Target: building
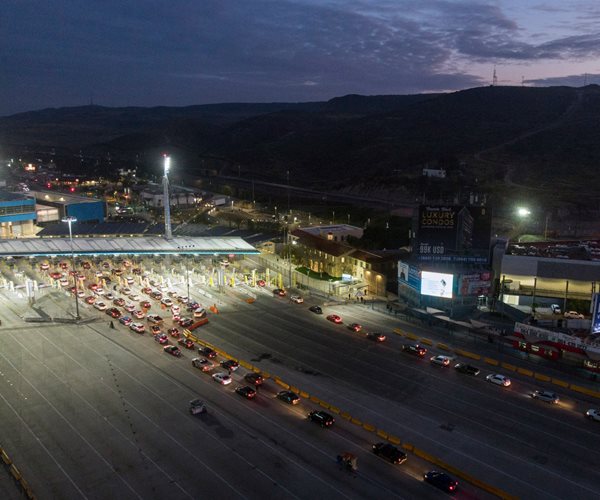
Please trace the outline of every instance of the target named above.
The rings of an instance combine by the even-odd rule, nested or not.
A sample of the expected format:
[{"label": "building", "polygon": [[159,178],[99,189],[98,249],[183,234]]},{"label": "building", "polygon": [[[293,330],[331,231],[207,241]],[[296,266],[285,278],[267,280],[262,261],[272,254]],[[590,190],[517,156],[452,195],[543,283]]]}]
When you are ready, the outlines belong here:
[{"label": "building", "polygon": [[[202,201],[202,193],[181,186],[169,185],[169,198],[171,206],[184,207],[194,206]],[[154,184],[150,184],[141,188],[139,195],[143,203],[151,207],[160,208],[164,207],[163,199],[164,193],[162,185]]]},{"label": "building", "polygon": [[80,222],[97,223],[105,220],[107,212],[106,202],[102,200],[75,195],[67,193],[52,191],[30,191],[29,194],[35,198],[38,225],[48,222],[56,222],[68,217],[74,217]]},{"label": "building", "polygon": [[32,237],[35,233],[36,207],[35,199],[31,196],[0,190],[0,238]]},{"label": "building", "polygon": [[334,290],[341,294],[349,293],[385,296],[389,283],[396,284],[396,269],[399,256],[406,256],[407,252],[402,250],[380,251],[369,251],[355,248],[347,243],[347,237],[362,234],[362,229],[346,225],[315,228],[300,228],[290,232],[290,239],[294,246],[293,253],[297,264],[325,277],[329,276],[338,283]]},{"label": "building", "polygon": [[443,169],[423,168],[422,173],[422,175],[426,177],[441,178],[446,178],[446,171],[447,170]]}]

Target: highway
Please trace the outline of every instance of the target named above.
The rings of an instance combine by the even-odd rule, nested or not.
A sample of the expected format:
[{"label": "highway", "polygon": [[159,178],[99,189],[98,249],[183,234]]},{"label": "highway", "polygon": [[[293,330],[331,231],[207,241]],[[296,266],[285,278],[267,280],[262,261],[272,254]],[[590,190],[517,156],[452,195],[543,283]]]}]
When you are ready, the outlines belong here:
[{"label": "highway", "polygon": [[[0,391],[6,423],[0,437],[39,497],[102,498],[118,493],[120,498],[200,498],[217,493],[225,498],[307,498],[322,494],[334,498],[439,498],[441,493],[419,479],[424,471],[434,468],[411,455],[404,465],[392,466],[369,452],[376,436],[339,418],[332,429],[322,429],[306,420],[306,413],[316,407],[306,400],[294,408],[274,398],[279,388],[269,380],[253,402],[234,394],[234,387],[242,383],[243,367],[233,374],[234,383],[223,388],[191,365],[192,351],[185,350],[181,359],[166,355],[149,334],[140,336],[120,325],[110,330],[107,316],[82,303],[82,317],[95,320],[83,326],[58,324],[23,324],[18,314],[27,308],[22,299],[15,299],[15,292],[2,291],[0,301],[9,315],[0,328],[5,348],[0,355]],[[359,305],[325,307],[322,317],[307,310],[314,300],[298,305],[260,288],[256,303],[248,304],[234,290],[218,296],[219,312],[193,334],[374,425],[497,487],[523,498],[591,498],[597,493],[600,475],[595,464],[599,460],[600,425],[583,419],[582,412],[592,405],[564,392],[558,406],[530,399],[529,393],[540,386],[511,373],[512,386],[506,389],[484,381],[491,368],[481,365],[482,373],[477,377],[459,374],[452,368],[431,365],[429,356],[445,353],[432,348],[423,360],[401,352],[402,338],[391,333],[395,327],[411,327]],[[357,478],[337,468],[334,456],[346,450],[360,457]],[[60,291],[45,292],[46,307],[61,311],[72,310],[72,298]],[[365,331],[381,331],[389,337],[385,343],[375,343],[345,327],[352,322],[362,323]],[[209,415],[191,417],[186,403],[198,395],[208,402]],[[458,498],[490,498],[463,481]],[[346,325],[335,325],[324,318],[332,313],[341,315]],[[195,285],[191,297],[203,302]]]}]

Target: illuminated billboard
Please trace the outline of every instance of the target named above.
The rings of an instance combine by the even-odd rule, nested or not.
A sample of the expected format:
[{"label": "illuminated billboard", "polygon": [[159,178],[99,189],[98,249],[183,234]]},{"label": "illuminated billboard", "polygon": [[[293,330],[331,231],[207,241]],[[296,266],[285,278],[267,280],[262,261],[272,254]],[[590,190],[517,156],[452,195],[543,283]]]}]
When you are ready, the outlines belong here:
[{"label": "illuminated billboard", "polygon": [[453,275],[449,274],[425,271],[422,271],[421,276],[421,294],[431,296],[445,298],[452,298],[453,294]]}]

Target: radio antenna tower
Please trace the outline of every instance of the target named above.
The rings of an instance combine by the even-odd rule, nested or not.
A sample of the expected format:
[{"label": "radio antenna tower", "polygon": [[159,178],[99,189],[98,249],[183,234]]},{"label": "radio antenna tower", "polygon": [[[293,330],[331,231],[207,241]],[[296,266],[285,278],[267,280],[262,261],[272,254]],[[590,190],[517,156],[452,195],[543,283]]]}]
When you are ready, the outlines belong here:
[{"label": "radio antenna tower", "polygon": [[494,65],[493,76],[492,82],[492,86],[497,86],[498,82],[498,80],[496,70],[496,65]]}]

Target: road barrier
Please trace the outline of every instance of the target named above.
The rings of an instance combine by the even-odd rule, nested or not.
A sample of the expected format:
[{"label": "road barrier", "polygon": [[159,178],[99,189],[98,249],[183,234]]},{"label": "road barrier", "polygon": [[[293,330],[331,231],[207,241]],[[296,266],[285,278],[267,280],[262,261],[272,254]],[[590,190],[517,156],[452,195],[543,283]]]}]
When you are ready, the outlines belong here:
[{"label": "road barrier", "polygon": [[10,458],[6,451],[0,446],[0,454],[1,458],[7,469],[14,479],[19,485],[25,497],[31,500],[35,500],[35,496],[26,480],[23,477],[21,473],[17,467]]}]

